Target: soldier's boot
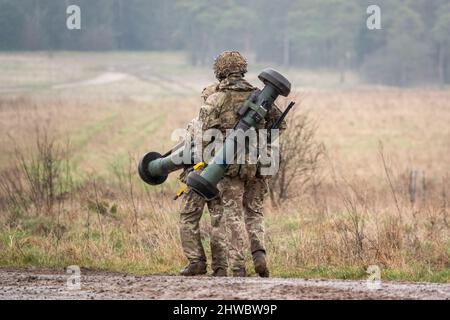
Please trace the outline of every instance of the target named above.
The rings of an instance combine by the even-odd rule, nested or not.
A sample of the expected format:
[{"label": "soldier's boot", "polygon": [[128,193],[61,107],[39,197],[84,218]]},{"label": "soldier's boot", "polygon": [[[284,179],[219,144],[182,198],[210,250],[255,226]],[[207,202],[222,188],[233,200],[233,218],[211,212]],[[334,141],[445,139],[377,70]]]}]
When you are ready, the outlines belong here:
[{"label": "soldier's boot", "polygon": [[194,261],[196,262],[191,262],[185,267],[180,271],[180,274],[184,276],[189,276],[202,275],[207,273],[207,269],[206,264],[204,261]]},{"label": "soldier's boot", "polygon": [[259,250],[252,253],[253,263],[254,263],[255,271],[260,277],[269,277],[269,271],[267,266],[266,259],[265,251],[261,250]]},{"label": "soldier's boot", "polygon": [[220,267],[214,270],[212,275],[215,277],[227,277],[227,271],[223,268]]},{"label": "soldier's boot", "polygon": [[246,277],[246,271],[245,267],[235,270],[233,270],[233,277]]}]

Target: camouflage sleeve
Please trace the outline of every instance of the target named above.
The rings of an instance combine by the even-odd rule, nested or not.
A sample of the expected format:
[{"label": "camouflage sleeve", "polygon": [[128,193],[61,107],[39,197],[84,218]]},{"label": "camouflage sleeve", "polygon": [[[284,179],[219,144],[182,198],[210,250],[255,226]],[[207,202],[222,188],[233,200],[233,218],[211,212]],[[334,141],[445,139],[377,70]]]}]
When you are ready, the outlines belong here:
[{"label": "camouflage sleeve", "polygon": [[188,124],[186,128],[186,135],[185,133],[184,141],[186,141],[194,136],[194,132],[195,126],[196,121],[199,121],[195,118],[188,123]]},{"label": "camouflage sleeve", "polygon": [[201,97],[203,101],[206,101],[209,96],[216,92],[217,92],[217,88],[218,84],[216,83],[214,83],[206,87],[202,90]]},{"label": "camouflage sleeve", "polygon": [[[221,111],[225,98],[225,93],[221,92],[218,92],[213,94],[208,97],[203,105],[200,109],[199,115],[199,119],[202,125],[202,130],[205,131],[212,128],[219,128],[221,123],[220,115]],[[202,150],[211,142],[209,141],[202,141]]]},{"label": "camouflage sleeve", "polygon": [[202,129],[207,130],[211,128],[217,127],[221,124],[220,118],[220,114],[223,103],[226,95],[222,92],[218,92],[213,94],[208,97],[203,105],[200,109],[199,115],[199,119],[202,123]]},{"label": "camouflage sleeve", "polygon": [[[186,128],[186,130],[184,138],[185,148],[189,142],[190,145],[191,141],[195,138],[195,131],[197,130],[199,123],[198,118],[193,118],[188,124]],[[185,167],[182,171],[179,177],[180,182],[186,183],[186,179],[188,174],[192,171],[192,167]]]}]

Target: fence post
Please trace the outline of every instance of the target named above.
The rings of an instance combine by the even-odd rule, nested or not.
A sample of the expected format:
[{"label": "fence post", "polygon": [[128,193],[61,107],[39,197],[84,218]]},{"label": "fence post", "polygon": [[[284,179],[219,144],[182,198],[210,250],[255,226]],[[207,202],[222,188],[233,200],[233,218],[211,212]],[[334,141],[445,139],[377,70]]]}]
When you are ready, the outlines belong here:
[{"label": "fence post", "polygon": [[427,185],[425,171],[422,171],[422,199],[423,203],[426,203],[427,197]]},{"label": "fence post", "polygon": [[410,173],[409,189],[410,201],[412,205],[414,205],[416,201],[416,188],[417,172],[416,170],[412,170]]}]

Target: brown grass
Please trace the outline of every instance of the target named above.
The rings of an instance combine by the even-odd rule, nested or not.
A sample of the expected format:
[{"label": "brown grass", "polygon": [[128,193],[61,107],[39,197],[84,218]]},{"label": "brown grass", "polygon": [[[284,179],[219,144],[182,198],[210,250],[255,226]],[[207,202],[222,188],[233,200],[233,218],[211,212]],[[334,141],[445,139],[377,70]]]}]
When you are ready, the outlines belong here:
[{"label": "brown grass", "polygon": [[[182,127],[198,112],[199,98],[190,94],[179,97],[158,95],[158,99],[149,99],[145,90],[155,84],[134,78],[130,83],[64,90],[5,94],[0,96],[0,170],[3,177],[0,192],[0,266],[44,266],[59,267],[75,264],[88,267],[139,273],[175,273],[185,263],[178,237],[178,203],[171,200],[178,187],[174,173],[163,186],[147,187],[138,179],[135,166],[138,158],[149,150],[165,151],[175,143],[169,140],[171,130]],[[300,120],[306,113],[317,126],[314,143],[324,143],[325,152],[311,178],[315,182],[305,187],[301,174],[292,181],[288,195],[275,207],[268,201],[266,209],[267,244],[272,274],[278,276],[364,278],[367,266],[375,264],[381,266],[383,278],[450,282],[450,224],[449,207],[450,171],[450,91],[429,89],[401,90],[369,88],[360,88],[353,90],[310,90],[304,93],[295,121]],[[62,174],[52,177],[60,187],[60,179],[70,179],[70,187],[56,188],[52,195],[54,201],[50,209],[44,205],[37,215],[32,194],[34,189],[23,168],[32,161],[46,163],[50,144],[56,163],[66,163],[70,170],[70,178]],[[410,178],[412,170],[417,172],[415,201],[411,201]],[[210,230],[207,214],[202,221],[203,237],[207,248]],[[43,148],[38,148],[36,130],[48,132]],[[289,130],[285,134],[286,140],[297,141]],[[18,209],[14,202],[20,200],[27,204]],[[133,95],[125,96],[128,88]]]}]

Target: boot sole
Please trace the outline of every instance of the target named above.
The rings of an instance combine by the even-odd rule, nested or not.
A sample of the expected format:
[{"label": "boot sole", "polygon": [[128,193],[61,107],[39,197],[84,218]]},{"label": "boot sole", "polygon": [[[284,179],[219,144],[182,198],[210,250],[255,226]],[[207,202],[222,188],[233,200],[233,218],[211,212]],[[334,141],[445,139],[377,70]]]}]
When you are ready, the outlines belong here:
[{"label": "boot sole", "polygon": [[198,273],[192,273],[186,274],[180,273],[181,276],[198,276],[207,274],[207,273],[206,269],[203,273],[203,271]]}]

